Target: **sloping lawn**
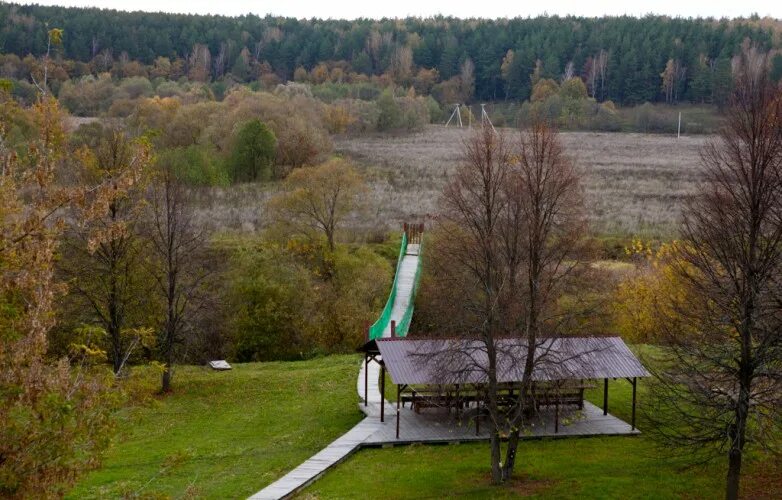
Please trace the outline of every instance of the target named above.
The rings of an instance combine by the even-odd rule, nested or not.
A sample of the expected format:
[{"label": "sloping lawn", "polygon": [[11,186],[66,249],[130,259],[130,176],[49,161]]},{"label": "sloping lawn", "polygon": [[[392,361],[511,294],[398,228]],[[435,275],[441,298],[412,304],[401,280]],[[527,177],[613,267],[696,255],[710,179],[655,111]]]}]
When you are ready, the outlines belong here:
[{"label": "sloping lawn", "polygon": [[175,372],[174,393],[150,405],[126,409],[120,416],[120,429],[125,429],[110,449],[102,468],[88,475],[69,495],[73,498],[112,498],[128,496],[233,498],[246,497],[279,478],[355,425],[363,417],[357,407],[355,383],[360,361],[359,356],[331,356],[310,361],[236,364],[232,371],[216,372],[200,367],[182,367]]}]

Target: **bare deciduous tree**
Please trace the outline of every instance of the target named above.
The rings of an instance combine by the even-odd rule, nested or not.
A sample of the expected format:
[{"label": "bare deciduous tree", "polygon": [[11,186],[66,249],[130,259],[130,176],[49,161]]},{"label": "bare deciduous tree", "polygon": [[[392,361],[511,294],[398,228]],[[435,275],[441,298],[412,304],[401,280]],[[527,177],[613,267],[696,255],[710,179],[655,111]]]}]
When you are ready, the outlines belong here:
[{"label": "bare deciduous tree", "polygon": [[656,372],[649,414],[663,443],[674,446],[694,458],[705,459],[728,456],[726,499],[738,498],[742,461],[747,445],[772,445],[779,436],[782,395],[782,165],[782,92],[769,80],[767,56],[751,48],[743,53],[736,68],[736,88],[726,122],[718,140],[705,148],[701,156],[706,181],[685,210],[682,234],[684,242],[677,247],[676,272],[683,281],[687,296],[686,307],[677,304],[667,322],[663,369]]},{"label": "bare deciduous tree", "polygon": [[161,392],[169,392],[171,388],[172,371],[177,347],[184,343],[190,320],[202,304],[202,288],[208,275],[203,258],[204,245],[206,237],[204,231],[196,226],[191,208],[188,204],[186,189],[176,177],[171,168],[161,164],[160,177],[153,187],[151,198],[151,212],[150,237],[152,249],[156,259],[153,273],[164,303],[164,312],[159,337],[158,348],[165,367],[162,376]]},{"label": "bare deciduous tree", "polygon": [[[470,350],[477,345],[487,363],[468,367],[484,371],[486,379],[486,409],[492,422],[491,455],[493,481],[498,484],[512,477],[520,433],[533,408],[531,397],[532,373],[546,358],[552,336],[558,333],[561,319],[554,314],[561,287],[577,267],[577,260],[570,259],[584,227],[581,212],[581,194],[577,172],[564,154],[555,130],[543,123],[538,123],[522,133],[515,147],[488,127],[483,127],[465,145],[465,161],[444,192],[442,218],[431,252],[437,288],[443,291],[445,306],[454,310],[447,316],[458,322],[450,327],[451,333],[466,336],[467,342],[456,344]],[[498,360],[515,354],[525,352],[522,379],[511,388],[521,396],[515,404],[502,408],[499,399]],[[498,339],[509,337],[517,339],[511,352],[498,352]],[[500,441],[504,434],[508,437],[506,456],[502,461]]]}]

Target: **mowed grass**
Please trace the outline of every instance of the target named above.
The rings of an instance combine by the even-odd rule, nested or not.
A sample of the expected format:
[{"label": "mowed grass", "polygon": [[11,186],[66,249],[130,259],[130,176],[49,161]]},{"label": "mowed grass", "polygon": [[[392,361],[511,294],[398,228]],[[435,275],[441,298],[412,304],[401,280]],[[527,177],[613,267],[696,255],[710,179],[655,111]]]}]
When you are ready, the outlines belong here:
[{"label": "mowed grass", "polygon": [[304,491],[299,498],[365,498],[369,491],[374,498],[437,498],[441,497],[498,498],[528,497],[545,498],[717,498],[721,496],[721,478],[712,471],[683,470],[684,464],[660,459],[647,441],[639,437],[526,440],[519,446],[517,458],[517,479],[507,486],[495,487],[490,484],[488,444],[426,445],[362,450]]},{"label": "mowed grass", "polygon": [[[525,440],[519,446],[517,458],[517,477],[511,484],[499,487],[491,485],[488,443],[449,445],[420,445],[365,449],[352,456],[301,493],[298,498],[366,498],[369,491],[374,498],[435,498],[444,497],[493,498],[574,498],[627,499],[720,498],[724,496],[724,462],[694,468],[682,459],[673,458],[658,447],[648,434],[632,436]],[[771,465],[768,457],[757,456],[745,466],[744,493],[746,498],[779,498],[782,494],[782,467]],[[632,387],[625,379],[609,380],[609,412],[629,423],[632,410]],[[641,379],[638,385],[638,426],[642,431],[647,424],[642,409],[647,387]],[[603,405],[603,386],[597,383],[586,395],[587,399],[599,407]],[[395,388],[389,388],[390,380],[386,387],[387,397],[395,397]],[[648,354],[650,347],[634,347],[635,352]]]},{"label": "mowed grass", "polygon": [[355,380],[360,361],[357,355],[327,357],[308,361],[236,364],[232,371],[216,372],[200,367],[181,367],[175,372],[174,393],[142,407],[134,407],[123,411],[119,420],[120,429],[124,429],[108,452],[102,467],[82,480],[69,496],[75,498],[160,497],[240,498],[248,496],[282,476],[348,430],[362,418],[356,404]]}]

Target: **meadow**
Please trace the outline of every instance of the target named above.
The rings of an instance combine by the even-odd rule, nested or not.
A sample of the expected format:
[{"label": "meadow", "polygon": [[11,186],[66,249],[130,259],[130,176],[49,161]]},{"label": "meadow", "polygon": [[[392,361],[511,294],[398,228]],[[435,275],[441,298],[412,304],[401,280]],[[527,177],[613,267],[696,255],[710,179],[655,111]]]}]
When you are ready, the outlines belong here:
[{"label": "meadow", "polygon": [[[667,236],[673,232],[679,217],[681,204],[692,191],[698,180],[699,150],[713,137],[704,135],[675,137],[665,135],[625,133],[561,132],[561,138],[567,152],[581,170],[587,214],[597,234],[637,234]],[[364,167],[371,181],[375,200],[389,221],[400,222],[411,217],[436,213],[439,194],[460,160],[463,142],[472,132],[465,128],[429,126],[423,132],[397,136],[369,135],[343,138],[335,141],[335,149]],[[510,137],[517,132],[512,129],[498,129]]]},{"label": "meadow", "polygon": [[[714,136],[700,135],[676,137],[658,134],[581,132],[561,132],[561,139],[567,152],[581,170],[586,209],[593,233],[600,235],[636,235],[665,238],[673,237],[679,219],[681,205],[698,183],[700,150]],[[355,229],[379,231],[395,229],[404,222],[436,214],[440,194],[449,177],[459,164],[463,142],[472,133],[469,129],[431,125],[420,132],[400,135],[370,134],[335,137],[334,153],[350,159],[357,164],[367,179],[371,190],[369,209],[350,224]],[[194,190],[197,217],[204,225],[213,229],[244,233],[261,231],[269,221],[263,204],[277,189],[275,183],[249,183],[225,187],[213,187]],[[499,129],[510,137],[517,132],[513,129]]]}]

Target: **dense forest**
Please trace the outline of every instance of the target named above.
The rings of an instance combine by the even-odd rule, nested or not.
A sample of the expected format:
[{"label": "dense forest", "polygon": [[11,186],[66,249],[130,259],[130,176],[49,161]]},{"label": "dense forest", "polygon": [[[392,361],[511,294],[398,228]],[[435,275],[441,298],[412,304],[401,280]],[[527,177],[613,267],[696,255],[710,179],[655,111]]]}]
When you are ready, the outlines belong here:
[{"label": "dense forest", "polygon": [[[289,80],[323,82],[353,82],[371,78],[416,89],[419,94],[432,94],[441,103],[529,99],[537,78],[561,81],[580,76],[590,97],[623,105],[651,102],[722,103],[730,91],[731,60],[748,39],[765,51],[781,48],[778,22],[759,18],[740,20],[680,19],[656,16],[603,18],[549,17],[490,20],[464,20],[443,17],[370,20],[306,20],[248,15],[238,18],[2,4],[0,8],[0,45],[4,54],[17,56],[19,62],[4,59],[1,70],[5,78],[24,77],[24,57],[41,55],[47,50],[46,25],[64,29],[61,57],[66,61],[58,78],[73,78],[110,71],[121,76],[155,76],[173,80],[217,81],[283,83]],[[774,55],[772,76],[782,77],[782,55]]]}]

